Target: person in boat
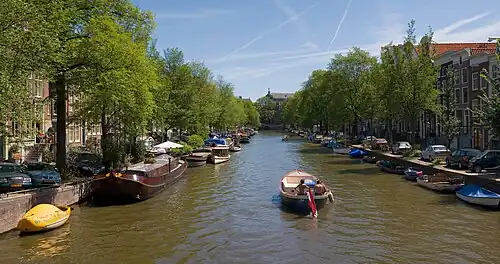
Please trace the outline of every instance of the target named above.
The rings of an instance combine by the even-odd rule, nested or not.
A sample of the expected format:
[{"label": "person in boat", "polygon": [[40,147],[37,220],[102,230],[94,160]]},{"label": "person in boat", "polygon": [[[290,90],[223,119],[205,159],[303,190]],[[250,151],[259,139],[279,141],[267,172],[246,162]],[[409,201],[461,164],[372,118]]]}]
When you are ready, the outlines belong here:
[{"label": "person in boat", "polygon": [[318,179],[316,182],[315,187],[314,185],[315,195],[322,195],[328,191],[326,187],[322,182],[322,181]]},{"label": "person in boat", "polygon": [[305,184],[305,180],[303,179],[301,179],[299,185],[297,185],[294,189],[298,191],[297,195],[306,195],[306,191],[310,190],[310,187]]}]

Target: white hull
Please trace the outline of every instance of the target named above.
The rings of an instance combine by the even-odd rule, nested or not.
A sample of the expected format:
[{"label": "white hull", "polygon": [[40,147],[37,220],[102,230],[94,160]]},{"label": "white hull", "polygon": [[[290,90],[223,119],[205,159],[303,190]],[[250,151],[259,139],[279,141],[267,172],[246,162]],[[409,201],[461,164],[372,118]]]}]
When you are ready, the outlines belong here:
[{"label": "white hull", "polygon": [[333,148],[333,152],[337,154],[339,154],[348,155],[350,151],[350,149],[348,148]]},{"label": "white hull", "polygon": [[436,183],[428,182],[427,180],[419,178],[417,178],[417,183],[421,186],[435,191],[444,192],[453,192],[463,185],[464,184],[456,184],[444,183],[446,182],[440,183],[441,182]]},{"label": "white hull", "polygon": [[465,196],[457,192],[456,195],[458,198],[468,203],[473,204],[479,205],[487,207],[492,207],[494,208],[498,207],[498,206],[500,202],[500,198],[479,197],[475,197]]},{"label": "white hull", "polygon": [[230,160],[230,156],[226,157],[224,157],[212,156],[212,163],[217,164],[218,164],[226,162]]}]

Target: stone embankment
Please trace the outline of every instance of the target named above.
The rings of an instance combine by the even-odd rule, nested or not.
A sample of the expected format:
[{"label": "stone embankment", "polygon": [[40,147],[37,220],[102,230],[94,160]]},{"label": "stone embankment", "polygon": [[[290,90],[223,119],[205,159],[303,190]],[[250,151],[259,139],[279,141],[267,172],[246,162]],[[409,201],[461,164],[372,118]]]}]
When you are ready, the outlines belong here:
[{"label": "stone embankment", "polygon": [[445,167],[441,165],[435,165],[431,163],[420,160],[417,158],[407,158],[400,155],[395,155],[388,153],[384,153],[366,148],[362,146],[358,145],[351,146],[355,148],[361,149],[367,152],[369,156],[373,156],[380,160],[387,160],[406,167],[412,167],[417,168],[421,170],[427,174],[434,174],[438,173],[452,175],[459,175],[463,176],[466,184],[475,184],[492,191],[500,194],[500,179],[498,179],[494,173],[471,173],[461,170],[455,170]]},{"label": "stone embankment", "polygon": [[66,184],[56,188],[43,188],[11,193],[0,194],[0,234],[16,228],[18,222],[25,213],[34,206],[43,203],[47,203],[57,205],[65,205],[67,206],[75,204],[87,197],[89,192],[89,186],[88,182]]}]

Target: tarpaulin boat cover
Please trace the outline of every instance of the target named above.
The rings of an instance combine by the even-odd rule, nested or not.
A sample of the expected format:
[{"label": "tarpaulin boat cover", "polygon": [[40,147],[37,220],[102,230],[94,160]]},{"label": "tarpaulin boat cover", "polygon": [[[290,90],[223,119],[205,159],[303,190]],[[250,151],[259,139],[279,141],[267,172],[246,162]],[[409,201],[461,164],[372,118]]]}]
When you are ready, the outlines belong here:
[{"label": "tarpaulin boat cover", "polygon": [[470,197],[483,198],[500,198],[500,195],[481,187],[477,185],[472,184],[468,184],[459,190],[458,193],[462,195]]}]

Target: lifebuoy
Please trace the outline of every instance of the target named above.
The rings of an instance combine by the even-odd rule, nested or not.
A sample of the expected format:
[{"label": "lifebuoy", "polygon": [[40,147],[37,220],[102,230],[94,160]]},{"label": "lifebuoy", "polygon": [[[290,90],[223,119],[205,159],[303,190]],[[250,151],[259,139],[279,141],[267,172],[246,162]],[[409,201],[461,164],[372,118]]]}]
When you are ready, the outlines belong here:
[{"label": "lifebuoy", "polygon": [[328,198],[331,204],[332,203],[334,202],[334,198],[332,193],[331,192],[328,194]]}]

